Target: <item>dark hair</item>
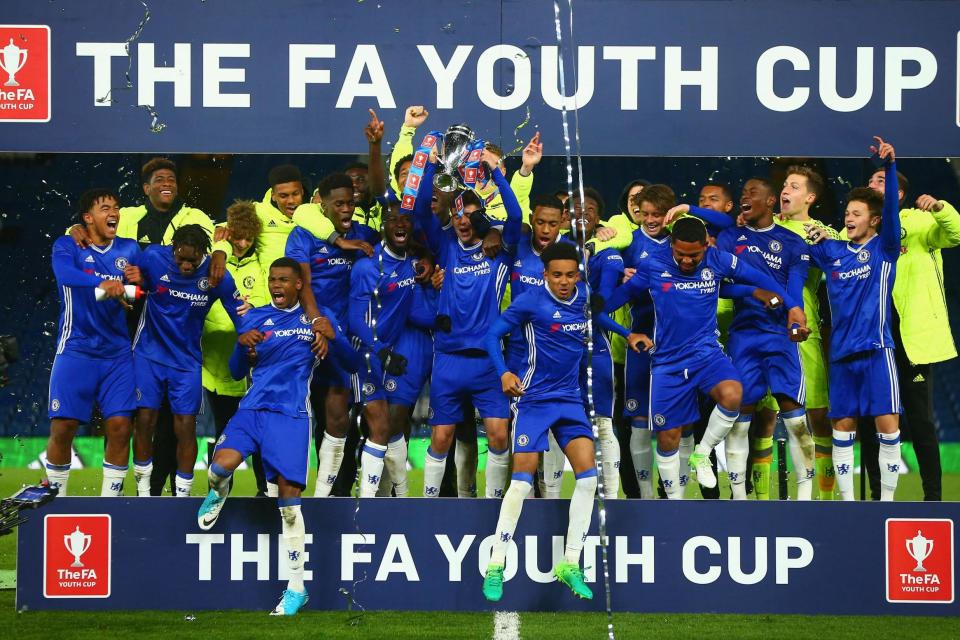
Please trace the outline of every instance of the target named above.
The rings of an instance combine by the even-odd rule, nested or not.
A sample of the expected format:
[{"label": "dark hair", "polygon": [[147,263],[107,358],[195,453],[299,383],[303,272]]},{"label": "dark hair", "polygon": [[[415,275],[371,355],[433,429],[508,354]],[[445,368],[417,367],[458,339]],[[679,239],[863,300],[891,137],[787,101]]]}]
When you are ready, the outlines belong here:
[{"label": "dark hair", "polygon": [[[582,195],[585,202],[587,198],[593,199],[597,204],[598,212],[598,219],[602,219],[605,209],[605,202],[599,191],[591,187],[587,187],[583,189]],[[581,194],[579,188],[573,192],[573,200],[575,204],[578,201]]]},{"label": "dark hair", "polygon": [[197,224],[190,224],[181,226],[175,230],[172,239],[172,243],[174,250],[182,246],[188,246],[197,250],[200,254],[204,255],[209,253],[211,248],[211,240],[206,230],[201,226]]},{"label": "dark hair", "polygon": [[531,213],[540,207],[546,208],[559,209],[562,213],[565,209],[563,204],[554,194],[539,194],[532,199],[530,203]]},{"label": "dark hair", "polygon": [[706,228],[703,222],[697,218],[693,217],[683,217],[675,222],[671,231],[671,242],[679,241],[686,242],[694,242],[706,244],[707,240],[707,233]]},{"label": "dark hair", "polygon": [[259,236],[262,231],[262,224],[256,212],[255,203],[248,200],[236,200],[227,210],[226,214],[227,218],[227,226],[229,229],[232,237],[254,240]]},{"label": "dark hair", "polygon": [[650,181],[643,179],[635,179],[626,185],[623,190],[618,201],[618,206],[619,210],[618,213],[628,213],[629,202],[628,201],[630,190],[637,186],[641,186],[645,189],[651,185]]},{"label": "dark hair", "polygon": [[319,184],[318,189],[320,197],[324,198],[330,195],[333,190],[344,188],[349,189],[352,198],[353,192],[353,184],[351,178],[344,173],[335,173],[327,175]]},{"label": "dark hair", "polygon": [[409,154],[402,157],[398,160],[394,166],[393,172],[393,176],[398,185],[398,187],[402,189],[404,185],[399,184],[399,176],[401,169],[402,165],[407,162],[412,163],[413,158],[413,154]]},{"label": "dark hair", "polygon": [[734,200],[734,195],[729,185],[725,183],[706,182],[701,189],[708,187],[714,187],[719,188],[726,199],[732,201]]},{"label": "dark hair", "polygon": [[571,260],[579,264],[579,255],[576,248],[572,244],[565,242],[555,242],[544,249],[540,256],[545,268],[549,268],[549,263],[554,260]]},{"label": "dark hair", "polygon": [[[896,172],[898,183],[898,190],[903,193],[903,197],[899,197],[899,203],[901,207],[909,192],[909,180],[899,171]],[[870,175],[872,176],[876,174],[885,172],[884,168],[877,168]]]},{"label": "dark hair", "polygon": [[505,154],[502,148],[496,144],[491,142],[486,142],[484,146],[485,150],[489,151],[498,157],[498,159],[503,160],[505,155]]},{"label": "dark hair", "polygon": [[848,203],[856,201],[865,203],[871,216],[881,216],[883,211],[884,195],[873,189],[868,187],[857,187],[848,192],[847,199]]},{"label": "dark hair", "polygon": [[805,177],[807,181],[808,190],[814,193],[818,200],[823,194],[826,187],[824,179],[821,174],[809,166],[803,165],[793,165],[787,168],[786,175],[787,179],[791,175],[799,175]]},{"label": "dark hair", "polygon": [[367,164],[362,162],[352,162],[343,169],[343,173],[356,169],[368,170],[369,168]]},{"label": "dark hair", "polygon": [[294,259],[288,256],[284,256],[274,260],[271,264],[269,268],[289,268],[293,270],[299,278],[301,272],[299,263]]},{"label": "dark hair", "polygon": [[486,209],[484,202],[474,190],[466,190],[461,192],[464,208],[467,206],[472,204],[477,206],[481,211]]},{"label": "dark hair", "polygon": [[177,172],[177,168],[175,163],[167,158],[161,157],[154,157],[142,166],[141,172],[142,184],[148,184],[151,180],[153,175],[157,170],[166,169],[172,171],[176,177]]},{"label": "dark hair", "polygon": [[274,188],[276,185],[294,182],[300,182],[303,186],[302,174],[297,166],[290,164],[285,164],[272,167],[268,174],[268,182],[271,188]]},{"label": "dark hair", "polygon": [[654,184],[645,188],[638,194],[633,197],[632,203],[641,206],[643,202],[648,202],[654,206],[658,212],[665,213],[670,209],[676,205],[676,196],[672,188],[664,184]]},{"label": "dark hair", "polygon": [[776,195],[777,190],[772,181],[767,178],[762,177],[758,176],[753,176],[744,181],[744,187],[747,182],[754,181],[761,183],[768,191],[770,193]]},{"label": "dark hair", "polygon": [[556,191],[555,191],[553,195],[559,200],[569,195],[569,192],[564,189],[560,189]]},{"label": "dark hair", "polygon": [[100,200],[106,198],[111,198],[119,204],[119,198],[113,190],[106,188],[94,188],[83,192],[79,199],[78,207],[82,224],[82,216],[86,213],[90,212],[91,208]]}]

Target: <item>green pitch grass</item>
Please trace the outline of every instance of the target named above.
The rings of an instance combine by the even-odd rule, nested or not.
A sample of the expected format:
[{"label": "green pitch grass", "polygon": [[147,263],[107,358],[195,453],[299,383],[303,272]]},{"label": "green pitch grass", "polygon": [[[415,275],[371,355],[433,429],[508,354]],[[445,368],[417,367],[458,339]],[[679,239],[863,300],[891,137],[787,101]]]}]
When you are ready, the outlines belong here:
[{"label": "green pitch grass", "polygon": [[[487,639],[494,636],[494,613],[408,612],[377,611],[358,615],[345,611],[312,611],[308,608],[294,619],[275,619],[266,614],[277,603],[265,602],[262,611],[244,612],[166,611],[108,612],[16,612],[14,590],[0,590],[0,637],[19,640],[44,639],[59,635],[78,640],[134,636],[138,640],[194,638],[205,640],[236,640],[246,638],[293,640],[300,638],[349,639],[383,638],[450,639]],[[911,640],[960,638],[956,618],[752,615],[617,614],[613,617],[616,638],[755,638],[767,640],[772,637],[850,639],[888,636],[891,629],[909,630]],[[606,616],[602,614],[567,613],[520,613],[519,618],[519,638],[570,640],[606,637]],[[0,472],[0,496],[11,496],[21,485],[40,481],[41,470],[5,469]],[[99,469],[84,469],[71,475],[70,490],[73,495],[98,495],[101,473]],[[15,536],[0,537],[0,574],[16,569]],[[897,499],[904,500],[922,499],[918,475],[901,476]],[[251,471],[238,472],[233,495],[252,495],[256,491]],[[944,475],[944,495],[949,499],[960,498],[960,474]],[[422,492],[422,472],[412,471],[410,477],[411,494],[418,495]],[[205,494],[204,476],[198,473],[194,495]],[[572,476],[565,479],[564,495],[569,496],[573,486]],[[133,481],[127,480],[127,494],[134,494]],[[725,478],[721,477],[722,495],[728,495]],[[692,488],[687,497],[699,497]],[[479,581],[476,596],[481,598]],[[567,595],[558,591],[558,599]]]}]

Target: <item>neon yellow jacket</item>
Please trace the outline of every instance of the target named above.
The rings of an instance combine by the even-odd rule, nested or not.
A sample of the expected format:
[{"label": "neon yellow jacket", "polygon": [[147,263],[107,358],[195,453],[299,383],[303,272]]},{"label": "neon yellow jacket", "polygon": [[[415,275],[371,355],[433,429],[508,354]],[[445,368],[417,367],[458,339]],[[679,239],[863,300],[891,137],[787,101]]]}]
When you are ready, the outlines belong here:
[{"label": "neon yellow jacket", "polygon": [[[217,394],[238,397],[243,396],[247,388],[246,381],[237,381],[232,378],[229,369],[229,361],[237,340],[237,335],[233,323],[218,300],[210,309],[204,323],[201,341],[202,361],[202,384],[204,388]],[[243,258],[237,258],[232,252],[228,254],[226,267],[234,279],[237,288],[242,295],[249,296],[250,305],[259,306],[266,304],[269,300],[261,266],[254,246]]]},{"label": "neon yellow jacket", "polygon": [[[900,337],[909,360],[915,364],[930,364],[951,359],[958,355],[951,332],[945,294],[941,249],[960,246],[960,215],[955,208],[945,201],[940,201],[943,206],[939,212],[927,212],[914,208],[900,210],[901,232],[901,254],[897,262],[894,287],[892,293],[895,307],[900,317]],[[846,239],[845,229],[841,234],[841,239]]]},{"label": "neon yellow jacket", "polygon": [[[213,221],[201,210],[186,206],[183,206],[173,218],[164,233],[162,244],[167,245],[171,244],[174,232],[181,226],[193,224],[201,225],[212,238],[214,226]],[[147,213],[146,204],[134,207],[122,207],[120,212],[117,230],[117,236],[137,240],[138,225],[140,221]]]}]

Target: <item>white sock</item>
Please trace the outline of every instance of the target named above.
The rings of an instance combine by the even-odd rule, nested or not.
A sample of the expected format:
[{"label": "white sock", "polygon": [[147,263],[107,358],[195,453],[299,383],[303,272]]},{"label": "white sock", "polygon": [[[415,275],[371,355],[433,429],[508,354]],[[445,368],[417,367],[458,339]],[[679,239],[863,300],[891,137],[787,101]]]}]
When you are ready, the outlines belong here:
[{"label": "white sock", "polygon": [[656,461],[661,481],[668,499],[677,500],[683,499],[684,495],[683,488],[680,483],[680,463],[678,450],[663,452],[658,446],[656,449]]},{"label": "white sock", "polygon": [[532,488],[533,476],[527,473],[517,472],[512,475],[510,486],[502,500],[490,561],[492,565],[504,566],[508,545],[514,534],[522,509],[524,500]]},{"label": "white sock", "polygon": [[486,498],[501,499],[504,495],[504,489],[506,485],[510,470],[510,454],[509,449],[498,451],[488,445],[487,457],[485,471],[485,478],[486,482],[485,493]]},{"label": "white sock", "polygon": [[194,476],[192,472],[188,473],[184,473],[177,471],[175,478],[175,497],[189,497],[191,493]]},{"label": "white sock", "polygon": [[889,434],[877,433],[877,437],[879,444],[878,460],[880,469],[881,501],[893,501],[895,491],[897,487],[901,458],[900,430]]},{"label": "white sock", "polygon": [[708,456],[719,443],[725,439],[727,435],[733,427],[734,423],[739,415],[739,411],[729,411],[725,409],[720,405],[716,405],[709,418],[707,426],[704,435],[699,444],[696,445],[696,451],[706,456]]},{"label": "white sock", "polygon": [[279,488],[278,484],[268,481],[266,483],[266,496],[272,498],[279,498]]},{"label": "white sock", "polygon": [[67,490],[68,479],[71,466],[69,462],[63,465],[57,465],[47,462],[46,465],[46,474],[51,488],[57,488],[59,497],[68,495]]},{"label": "white sock", "polygon": [[389,474],[390,481],[389,485],[394,489],[397,497],[404,497],[408,495],[407,468],[407,460],[408,450],[407,441],[402,433],[393,437],[388,444],[386,455],[384,459],[385,463],[385,477]]},{"label": "white sock", "polygon": [[747,500],[745,482],[747,474],[747,465],[749,454],[749,432],[752,415],[740,415],[725,439],[725,447],[728,477],[731,486],[732,498],[736,500]]},{"label": "white sock", "polygon": [[597,470],[592,468],[576,475],[576,483],[570,503],[569,514],[569,521],[565,549],[565,562],[579,565],[580,557],[592,516],[593,504],[597,489]]},{"label": "white sock", "polygon": [[230,486],[230,480],[232,473],[225,470],[217,462],[212,462],[208,468],[208,486],[220,497],[225,497],[229,494]]},{"label": "white sock", "polygon": [[150,497],[150,481],[153,469],[152,458],[145,461],[140,461],[134,460],[134,475],[137,485],[138,496],[143,497]]},{"label": "white sock", "polygon": [[681,490],[681,497],[683,494],[683,490],[688,484],[690,471],[688,461],[695,448],[695,440],[693,431],[681,435],[679,450],[679,479]]},{"label": "white sock", "polygon": [[601,449],[601,456],[605,499],[614,499],[618,498],[619,484],[620,450],[619,443],[614,432],[612,419],[608,417],[597,418],[599,440]]},{"label": "white sock", "polygon": [[465,441],[457,440],[455,451],[455,464],[457,475],[458,498],[477,498],[477,480],[478,448],[476,440]]},{"label": "white sock", "polygon": [[[384,467],[382,471],[379,485],[377,490],[376,497],[392,497],[393,484],[387,463],[386,455],[384,461]],[[388,445],[388,455],[389,453],[389,443]]]},{"label": "white sock", "polygon": [[103,476],[101,492],[101,497],[119,497],[123,495],[123,485],[128,470],[128,466],[123,466],[113,465],[103,461]]},{"label": "white sock", "polygon": [[335,438],[325,431],[318,455],[318,467],[317,480],[315,488],[314,497],[329,497],[342,462],[346,440],[346,438]]},{"label": "white sock", "polygon": [[278,500],[282,523],[282,536],[287,548],[287,561],[289,574],[288,589],[298,592],[304,592],[305,588],[303,580],[304,570],[305,526],[301,510],[301,498],[286,498]]},{"label": "white sock", "polygon": [[434,453],[429,446],[425,457],[424,474],[424,497],[438,497],[446,465],[447,453],[440,454]]},{"label": "white sock", "polygon": [[380,445],[368,440],[364,444],[361,459],[360,497],[375,497],[380,484],[381,477],[384,466],[384,459],[387,449],[387,445]]},{"label": "white sock", "polygon": [[780,414],[786,428],[790,450],[790,455],[796,475],[798,501],[808,501],[812,499],[813,480],[815,476],[815,445],[807,425],[805,409],[801,407],[793,411]]},{"label": "white sock", "polygon": [[543,455],[543,473],[544,479],[541,496],[545,498],[559,499],[561,495],[566,458],[564,453],[552,432],[548,430],[548,437],[549,449]]},{"label": "white sock", "polygon": [[842,500],[849,501],[854,500],[853,480],[854,470],[854,454],[853,447],[857,432],[846,432],[833,429],[833,443],[832,452],[837,486]]},{"label": "white sock", "polygon": [[652,432],[644,422],[635,421],[631,429],[630,446],[631,459],[633,463],[640,492],[641,499],[653,499],[652,476],[653,452],[651,444]]}]

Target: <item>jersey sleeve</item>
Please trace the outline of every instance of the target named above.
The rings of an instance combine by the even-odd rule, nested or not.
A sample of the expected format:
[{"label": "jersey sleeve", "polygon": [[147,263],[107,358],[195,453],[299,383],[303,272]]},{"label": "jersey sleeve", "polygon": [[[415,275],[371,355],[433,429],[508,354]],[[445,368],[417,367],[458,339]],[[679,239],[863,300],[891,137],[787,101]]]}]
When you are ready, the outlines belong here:
[{"label": "jersey sleeve", "polygon": [[952,205],[944,200],[939,200],[942,207],[940,211],[930,211],[929,215],[931,216],[934,224],[930,225],[925,236],[926,245],[928,249],[942,249],[955,247],[960,245],[960,215]]},{"label": "jersey sleeve", "polygon": [[529,303],[525,304],[526,301],[538,296],[527,295],[515,300],[511,304],[494,322],[490,327],[484,339],[484,346],[495,367],[499,377],[508,371],[503,355],[500,339],[504,336],[530,319],[532,315]]},{"label": "jersey sleeve", "polygon": [[712,235],[717,236],[724,229],[734,226],[735,222],[731,217],[726,214],[707,209],[694,205],[690,205],[690,214],[702,220],[708,227]]},{"label": "jersey sleeve", "polygon": [[293,220],[298,226],[303,228],[319,239],[332,243],[338,236],[332,223],[322,212],[319,206],[313,203],[309,203],[298,206],[293,215]]},{"label": "jersey sleeve", "polygon": [[329,348],[327,355],[338,367],[351,373],[357,372],[362,364],[362,357],[351,345],[347,335],[335,314],[328,307],[319,307],[318,312],[329,320],[336,334],[334,339],[328,341]]},{"label": "jersey sleeve", "polygon": [[770,291],[783,299],[787,309],[803,305],[802,298],[795,298],[788,293],[770,276],[753,267],[742,260],[738,259],[735,255],[717,250],[719,252],[718,263],[725,266],[723,276],[730,277],[739,283],[744,283]]},{"label": "jersey sleeve", "polygon": [[292,230],[287,239],[285,250],[285,256],[297,261],[299,263],[309,263],[312,250],[312,237],[309,231],[302,227],[298,226]]},{"label": "jersey sleeve", "polygon": [[615,321],[604,311],[600,311],[593,314],[598,327],[604,331],[616,334],[624,338],[628,336],[630,332],[629,330]]},{"label": "jersey sleeve", "polygon": [[398,138],[392,149],[390,159],[390,170],[389,183],[396,193],[400,193],[402,189],[402,185],[398,185],[394,177],[396,167],[402,158],[413,154],[413,137],[417,131],[415,127],[403,125],[400,130]]},{"label": "jersey sleeve", "polygon": [[237,307],[242,304],[240,292],[237,289],[233,278],[228,270],[219,284],[212,289],[215,298],[221,301],[224,309],[230,317],[235,327],[241,326],[240,319],[237,313]]},{"label": "jersey sleeve", "polygon": [[606,250],[602,256],[601,276],[598,293],[606,299],[613,293],[624,271],[624,262],[621,255],[615,251],[611,250]]},{"label": "jersey sleeve", "polygon": [[792,254],[792,258],[791,262],[787,267],[787,293],[795,300],[802,301],[804,288],[809,272],[810,263],[811,257],[806,244],[801,241],[792,244],[796,245]]},{"label": "jersey sleeve", "polygon": [[522,222],[529,224],[530,210],[530,194],[532,190],[533,182],[533,171],[527,176],[521,176],[519,169],[512,174],[510,181],[510,187],[520,206],[522,217]]},{"label": "jersey sleeve", "polygon": [[901,225],[899,213],[899,188],[895,160],[887,164],[885,170],[885,188],[882,218],[881,237],[882,246],[888,258],[895,261],[900,257]]},{"label": "jersey sleeve", "polygon": [[436,170],[435,164],[429,163],[425,166],[419,189],[414,205],[414,217],[426,238],[428,247],[435,256],[442,259],[444,243],[444,233],[439,221],[433,213],[430,205],[433,191],[433,180]]},{"label": "jersey sleeve", "polygon": [[228,365],[231,376],[234,380],[243,380],[248,374],[251,367],[247,352],[247,348],[242,345],[238,341],[235,345],[232,353],[230,357]]},{"label": "jersey sleeve", "polygon": [[503,242],[508,247],[515,247],[519,242],[522,228],[523,216],[520,204],[510,185],[498,168],[494,168],[492,177],[494,182],[499,190],[503,204],[507,214],[507,218],[503,232]]},{"label": "jersey sleeve", "polygon": [[77,249],[76,245],[69,236],[61,236],[54,242],[52,254],[52,262],[54,274],[59,285],[73,287],[98,287],[101,282],[100,278],[93,274],[85,272],[76,266],[75,259]]},{"label": "jersey sleeve", "polygon": [[642,262],[637,265],[635,274],[625,283],[615,288],[611,294],[606,300],[604,310],[607,314],[612,313],[632,300],[636,301],[641,295],[645,291],[649,289],[649,273],[644,263]]}]

